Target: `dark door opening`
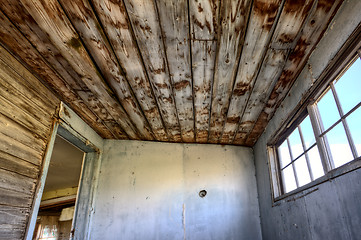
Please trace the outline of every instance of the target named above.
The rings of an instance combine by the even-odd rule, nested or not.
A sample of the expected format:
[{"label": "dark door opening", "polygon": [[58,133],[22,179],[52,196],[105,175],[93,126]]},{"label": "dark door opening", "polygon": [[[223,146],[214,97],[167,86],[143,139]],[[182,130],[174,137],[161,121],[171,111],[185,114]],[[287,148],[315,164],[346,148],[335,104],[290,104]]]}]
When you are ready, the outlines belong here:
[{"label": "dark door opening", "polygon": [[80,150],[72,144],[57,134],[55,141],[51,157],[47,175],[38,213],[36,224],[32,240],[58,240],[69,239],[72,237],[73,221],[75,206],[80,180],[84,155],[84,152]]}]

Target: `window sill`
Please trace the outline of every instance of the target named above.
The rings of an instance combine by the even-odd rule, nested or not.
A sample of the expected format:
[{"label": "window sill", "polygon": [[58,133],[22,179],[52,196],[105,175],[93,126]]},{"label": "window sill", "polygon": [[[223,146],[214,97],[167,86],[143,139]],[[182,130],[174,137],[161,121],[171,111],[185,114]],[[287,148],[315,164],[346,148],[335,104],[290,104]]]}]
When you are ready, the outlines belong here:
[{"label": "window sill", "polygon": [[361,168],[361,157],[359,157],[344,165],[332,170],[323,176],[307,184],[292,191],[282,195],[273,199],[273,206],[279,206],[282,201],[280,200],[283,200],[287,202],[294,201],[307,195],[318,190],[318,188],[313,188],[325,182],[329,181],[342,175],[355,170]]}]

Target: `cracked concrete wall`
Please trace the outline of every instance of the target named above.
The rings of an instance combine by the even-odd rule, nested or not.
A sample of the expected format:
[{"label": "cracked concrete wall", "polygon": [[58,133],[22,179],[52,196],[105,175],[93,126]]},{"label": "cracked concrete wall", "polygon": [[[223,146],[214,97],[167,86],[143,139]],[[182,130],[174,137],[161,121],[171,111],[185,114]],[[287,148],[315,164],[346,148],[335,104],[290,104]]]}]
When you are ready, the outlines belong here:
[{"label": "cracked concrete wall", "polygon": [[254,148],[257,180],[259,196],[261,218],[262,234],[264,240],[271,239],[283,240],[296,239],[319,240],[360,239],[361,231],[361,170],[359,169],[326,182],[300,193],[295,198],[289,197],[278,202],[273,207],[271,196],[271,188],[266,147],[268,141],[281,125],[286,121],[288,116],[304,97],[307,92],[325,69],[327,65],[334,57],[343,44],[361,22],[361,0],[349,0],[344,2],[327,31],[308,61],[307,65],[298,78],[283,103],[269,123],[266,130],[260,138]]},{"label": "cracked concrete wall", "polygon": [[[244,147],[194,144],[158,143],[151,142],[106,140],[105,144],[101,169],[95,201],[94,214],[91,224],[91,239],[188,239],[206,240],[233,239],[245,239],[260,240],[261,236],[254,163],[252,149]],[[203,198],[198,195],[204,189],[207,193]]]}]

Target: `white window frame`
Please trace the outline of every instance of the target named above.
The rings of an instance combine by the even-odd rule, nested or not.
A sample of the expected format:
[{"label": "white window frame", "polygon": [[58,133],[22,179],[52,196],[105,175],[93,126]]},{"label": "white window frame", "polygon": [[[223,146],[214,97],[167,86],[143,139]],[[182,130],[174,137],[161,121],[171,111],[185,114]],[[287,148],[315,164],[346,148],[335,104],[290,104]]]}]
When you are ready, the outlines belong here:
[{"label": "white window frame", "polygon": [[[276,132],[268,143],[268,156],[272,195],[273,202],[281,200],[290,196],[304,191],[319,184],[361,167],[361,157],[359,157],[348,126],[346,119],[349,115],[357,109],[361,108],[361,102],[346,113],[343,112],[339,99],[335,90],[334,84],[353,63],[357,58],[361,58],[361,40],[356,37],[348,46],[344,46],[342,53],[338,54],[337,60],[330,64],[331,67],[323,73],[318,81],[320,84],[312,89],[304,104],[296,110],[292,116],[283,127]],[[291,161],[292,166],[297,187],[296,189],[286,193],[282,181],[282,177],[278,153],[278,148],[284,141],[288,141],[288,149],[290,149],[288,138],[297,127],[299,130],[303,151],[299,158],[303,154],[306,159],[308,170],[310,174],[311,182],[300,187],[297,180],[297,174],[293,166],[294,163],[298,158],[294,160],[290,151]],[[340,123],[343,125],[346,135],[354,160],[351,161],[337,168],[335,168],[326,135],[333,128]],[[306,149],[299,125],[307,116],[309,116],[313,130],[325,175],[315,180],[313,176],[307,152],[312,146],[316,147],[314,144]],[[331,90],[335,99],[336,105],[341,118],[331,125],[328,129],[324,129],[317,106],[317,102],[328,89]]]}]

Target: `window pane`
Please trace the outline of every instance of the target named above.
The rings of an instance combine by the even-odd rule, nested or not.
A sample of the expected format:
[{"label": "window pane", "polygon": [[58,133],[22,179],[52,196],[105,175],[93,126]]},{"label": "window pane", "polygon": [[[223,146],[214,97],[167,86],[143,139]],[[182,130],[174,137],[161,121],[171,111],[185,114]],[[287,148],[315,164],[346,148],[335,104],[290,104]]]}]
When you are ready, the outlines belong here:
[{"label": "window pane", "polygon": [[278,149],[278,151],[280,162],[281,168],[285,167],[285,166],[291,162],[291,161],[288,148],[287,141],[284,141],[280,146]]},{"label": "window pane", "polygon": [[299,184],[299,186],[302,186],[310,182],[311,181],[308,169],[306,160],[304,155],[297,160],[294,163]]},{"label": "window pane", "polygon": [[314,179],[316,179],[324,175],[324,172],[318,149],[317,146],[316,146],[307,152],[309,158],[311,169]]},{"label": "window pane", "polygon": [[289,137],[290,145],[293,159],[295,159],[303,153],[303,149],[299,133],[298,128],[296,128]]},{"label": "window pane", "polygon": [[316,142],[315,139],[314,134],[311,123],[308,115],[302,122],[300,125],[304,141],[306,149],[307,149],[313,144]]},{"label": "window pane", "polygon": [[348,112],[359,103],[361,102],[361,95],[360,91],[361,87],[361,61],[358,57],[357,59],[353,64],[336,83],[335,86],[336,91],[342,107],[343,109],[343,113],[345,114]]},{"label": "window pane", "polygon": [[337,107],[336,103],[331,90],[329,89],[325,95],[321,98],[317,105],[319,110],[324,128],[324,130],[327,130],[333,124],[338,120],[340,119],[340,116]]},{"label": "window pane", "polygon": [[351,150],[349,146],[345,131],[343,127],[342,123],[340,123],[334,127],[330,132],[326,134],[328,142],[330,146],[331,151],[333,160],[336,168],[352,160],[353,160],[353,158]]},{"label": "window pane", "polygon": [[296,182],[295,180],[294,173],[292,167],[292,165],[289,166],[283,170],[282,169],[282,173],[284,189],[285,192],[289,192],[297,188]]},{"label": "window pane", "polygon": [[359,157],[361,156],[361,125],[360,127],[361,121],[361,107],[360,107],[356,110],[346,118],[351,134]]}]

